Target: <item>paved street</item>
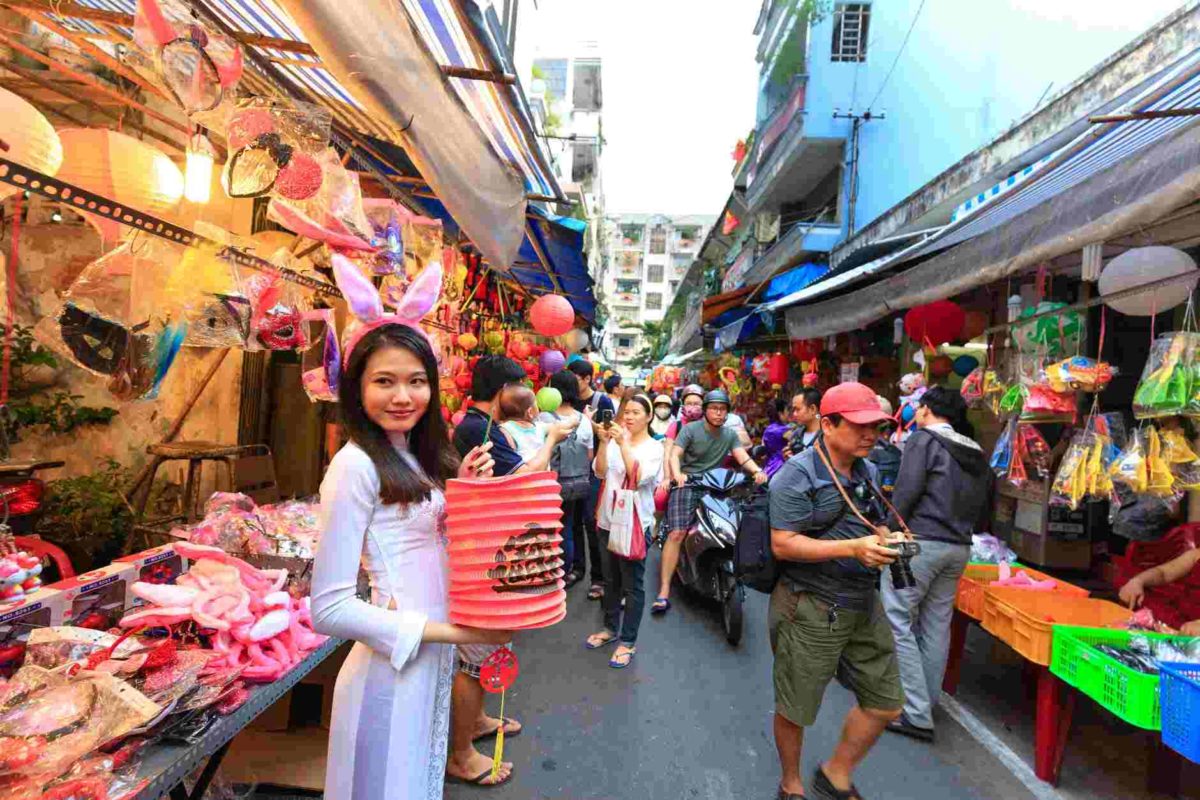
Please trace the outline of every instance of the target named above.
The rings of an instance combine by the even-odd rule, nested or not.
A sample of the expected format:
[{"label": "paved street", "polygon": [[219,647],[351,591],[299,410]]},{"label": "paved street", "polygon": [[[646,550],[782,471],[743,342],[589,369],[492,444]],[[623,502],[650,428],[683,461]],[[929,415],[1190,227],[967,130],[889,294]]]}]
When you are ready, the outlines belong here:
[{"label": "paved street", "polygon": [[[526,723],[523,735],[508,742],[506,758],[515,762],[515,776],[508,786],[486,792],[494,798],[678,798],[771,800],[779,775],[770,727],[773,703],[770,680],[771,659],[766,631],[766,596],[748,592],[747,633],[737,650],[725,643],[717,611],[681,594],[666,618],[647,617],[641,631],[638,656],[631,667],[621,672],[607,668],[608,650],[589,652],[582,646],[586,635],[599,629],[599,604],[585,600],[586,583],[570,590],[568,620],[550,629],[522,636],[518,643],[523,670],[506,709]],[[932,747],[886,734],[855,780],[866,798],[1002,798],[1018,800],[1034,797],[1010,772],[960,726],[942,715],[937,746]],[[829,688],[818,724],[808,733],[805,752],[805,775],[830,751],[852,697],[835,684]],[[481,798],[481,789],[448,785],[447,799]],[[657,573],[657,552],[651,572]]]}]

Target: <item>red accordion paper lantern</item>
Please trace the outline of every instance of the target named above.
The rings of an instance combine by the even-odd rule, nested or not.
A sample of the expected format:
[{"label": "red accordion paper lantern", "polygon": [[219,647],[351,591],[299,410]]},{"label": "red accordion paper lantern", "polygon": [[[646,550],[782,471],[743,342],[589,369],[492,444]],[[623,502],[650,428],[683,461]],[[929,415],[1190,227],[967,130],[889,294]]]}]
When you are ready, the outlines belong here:
[{"label": "red accordion paper lantern", "polygon": [[795,340],[791,342],[791,352],[794,359],[803,362],[814,361],[820,354],[824,344],[818,339],[807,339],[805,340]]},{"label": "red accordion paper lantern", "polygon": [[955,340],[963,330],[965,314],[961,307],[951,301],[941,300],[932,303],[912,308],[904,317],[904,329],[909,338],[917,344],[935,346]]},{"label": "red accordion paper lantern", "polygon": [[767,369],[768,375],[768,381],[774,386],[781,386],[787,382],[789,369],[788,358],[782,353],[776,353],[770,356]]},{"label": "red accordion paper lantern", "polygon": [[529,319],[534,329],[543,336],[556,337],[565,334],[574,327],[575,312],[569,301],[564,296],[553,294],[547,294],[537,299],[529,311]]},{"label": "red accordion paper lantern", "polygon": [[565,618],[565,586],[563,582],[561,489],[554,473],[548,471],[504,477],[448,481],[446,491],[446,525],[450,573],[450,622],[487,629],[511,630],[545,627]]}]

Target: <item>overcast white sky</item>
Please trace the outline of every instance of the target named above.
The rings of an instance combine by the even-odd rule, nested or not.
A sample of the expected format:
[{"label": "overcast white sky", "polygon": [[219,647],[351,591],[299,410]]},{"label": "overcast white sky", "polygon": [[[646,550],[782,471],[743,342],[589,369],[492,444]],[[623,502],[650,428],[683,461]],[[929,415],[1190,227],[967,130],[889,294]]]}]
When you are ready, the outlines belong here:
[{"label": "overcast white sky", "polygon": [[760,0],[535,0],[522,0],[521,9],[537,27],[520,33],[542,43],[557,36],[598,40],[602,46],[605,150],[603,157],[603,178],[608,212],[656,212],[668,214],[719,214],[732,186],[733,146],[753,128],[757,88],[756,38],[752,35]]},{"label": "overcast white sky", "polygon": [[[718,214],[731,188],[732,151],[738,139],[747,135],[754,123],[758,71],[753,30],[761,0],[521,0],[522,26],[517,53],[525,43],[588,39],[600,41],[603,62],[604,130],[607,144],[602,167],[608,212],[658,212],[668,214]],[[1071,74],[1046,76],[1046,82],[1055,81],[1052,94],[1180,5],[1180,0],[984,0],[1009,3],[1011,8],[1046,23],[1047,34],[1066,28],[1087,39],[1076,39],[1071,49],[1078,66],[1060,52],[1059,63]],[[1012,61],[999,65],[1002,70],[1047,70],[1031,53],[1014,53]],[[928,0],[922,15],[937,14],[939,4],[961,0]]]}]

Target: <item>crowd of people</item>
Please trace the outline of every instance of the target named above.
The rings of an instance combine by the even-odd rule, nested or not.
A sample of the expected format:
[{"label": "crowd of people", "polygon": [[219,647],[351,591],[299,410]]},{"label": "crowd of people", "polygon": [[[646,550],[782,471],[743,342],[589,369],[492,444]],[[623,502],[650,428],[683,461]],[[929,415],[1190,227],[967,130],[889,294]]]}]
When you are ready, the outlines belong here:
[{"label": "crowd of people", "polygon": [[[519,720],[488,715],[479,679],[481,665],[499,647],[511,644],[511,634],[450,624],[442,519],[446,479],[554,470],[563,493],[563,575],[568,586],[587,580],[586,596],[602,605],[603,626],[583,642],[590,651],[614,646],[607,665],[624,670],[635,660],[648,591],[656,590],[650,613],[669,612],[671,580],[700,495],[691,478],[719,466],[742,470],[755,484],[769,484],[770,545],[780,573],[769,603],[768,627],[774,656],[775,736],[781,767],[779,797],[859,798],[851,773],[885,729],[930,741],[933,737],[932,709],[944,669],[954,591],[987,498],[987,463],[971,435],[959,393],[932,389],[924,395],[890,490],[885,493],[874,458],[894,454],[886,435],[891,419],[875,392],[858,383],[843,383],[822,394],[811,388],[775,403],[758,451],[724,389],[685,386],[673,397],[625,389],[616,375],[595,386],[591,364],[579,360],[548,380],[562,398],[559,407],[540,412],[520,366],[504,356],[483,356],[474,367],[470,408],[451,434],[442,421],[434,356],[423,334],[391,323],[366,334],[350,354],[339,394],[350,442],[336,455],[321,488],[326,528],[312,581],[317,630],[356,641],[335,691],[326,795],[332,799],[388,797],[441,797],[444,780],[492,786],[511,779],[513,764],[494,765],[478,744],[498,734],[520,735]],[[835,676],[857,696],[837,747],[804,788],[799,772],[803,730],[815,721],[827,683]],[[646,554],[658,514],[666,523],[657,587],[646,587],[647,558],[632,555],[627,547],[631,522]],[[897,560],[896,538],[911,538],[914,530],[921,549],[905,586],[894,586],[887,566]],[[372,580],[370,602],[353,593],[360,559]],[[611,546],[620,527],[626,548]]]}]

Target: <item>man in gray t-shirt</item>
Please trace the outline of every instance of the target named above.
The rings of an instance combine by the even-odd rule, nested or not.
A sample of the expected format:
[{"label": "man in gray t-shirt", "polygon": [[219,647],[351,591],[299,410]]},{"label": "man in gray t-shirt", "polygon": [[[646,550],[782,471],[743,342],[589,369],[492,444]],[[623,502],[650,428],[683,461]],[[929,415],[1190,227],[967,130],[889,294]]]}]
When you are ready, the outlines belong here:
[{"label": "man in gray t-shirt", "polygon": [[723,427],[729,413],[730,399],[724,390],[712,390],[704,396],[704,418],[684,425],[673,443],[667,442],[667,479],[675,484],[669,498],[667,514],[668,539],[664,544],[661,566],[659,594],[651,609],[651,613],[663,613],[670,608],[669,596],[672,576],[678,563],[680,548],[698,502],[699,492],[696,487],[687,484],[688,477],[716,468],[731,454],[739,466],[747,470],[758,484],[766,483],[766,473],[754,462],[740,442],[735,429]]}]

